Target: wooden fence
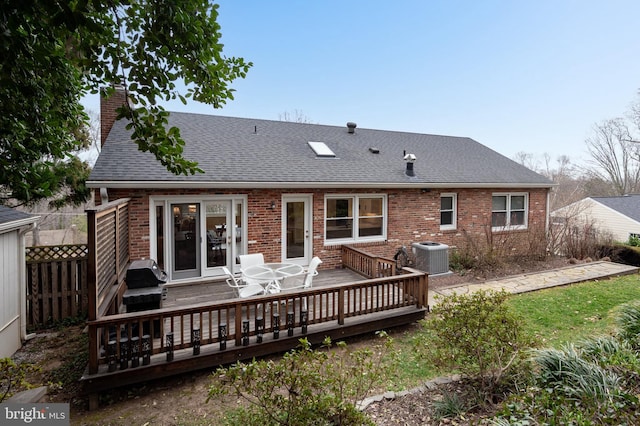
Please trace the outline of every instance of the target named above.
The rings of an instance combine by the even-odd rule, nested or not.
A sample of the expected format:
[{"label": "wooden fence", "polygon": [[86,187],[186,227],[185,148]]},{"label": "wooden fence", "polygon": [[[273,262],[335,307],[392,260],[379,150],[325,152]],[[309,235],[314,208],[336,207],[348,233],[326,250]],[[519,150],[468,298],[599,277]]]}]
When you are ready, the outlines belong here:
[{"label": "wooden fence", "polygon": [[71,317],[86,315],[88,311],[88,290],[87,269],[88,249],[86,244],[78,245],[42,246],[26,247],[27,292],[26,296],[27,310],[27,327],[31,329],[41,327],[49,323]]}]

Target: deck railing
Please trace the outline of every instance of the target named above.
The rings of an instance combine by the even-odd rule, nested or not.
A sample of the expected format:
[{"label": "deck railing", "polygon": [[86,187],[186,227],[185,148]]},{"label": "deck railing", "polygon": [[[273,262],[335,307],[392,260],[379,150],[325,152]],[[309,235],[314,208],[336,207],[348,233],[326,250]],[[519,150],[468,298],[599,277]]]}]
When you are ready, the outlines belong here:
[{"label": "deck railing", "polygon": [[352,270],[368,278],[376,278],[396,275],[396,265],[393,259],[383,257],[375,256],[367,252],[348,245],[342,245],[342,266]]},{"label": "deck railing", "polygon": [[[196,356],[202,351],[224,351],[232,348],[253,347],[278,339],[282,336],[305,335],[315,327],[340,328],[347,319],[402,308],[414,307],[419,310],[427,307],[427,275],[418,271],[404,274],[339,285],[314,288],[293,293],[282,293],[271,295],[170,308],[105,316],[88,323],[90,346],[89,375],[156,363],[173,362],[174,352],[190,348]],[[247,348],[243,356],[250,359],[256,352]],[[166,358],[158,355],[166,352]]]},{"label": "deck railing", "polygon": [[88,250],[85,244],[77,245],[39,246],[26,248],[26,256],[27,288],[26,296],[27,312],[27,327],[32,328],[44,325],[52,321],[57,321],[86,314],[88,310],[87,256]]}]

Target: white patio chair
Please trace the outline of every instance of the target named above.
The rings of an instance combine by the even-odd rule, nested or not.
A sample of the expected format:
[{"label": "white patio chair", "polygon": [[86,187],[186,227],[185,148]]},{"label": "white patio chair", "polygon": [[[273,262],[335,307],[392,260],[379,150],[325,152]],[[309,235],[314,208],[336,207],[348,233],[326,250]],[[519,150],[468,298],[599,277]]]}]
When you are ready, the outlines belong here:
[{"label": "white patio chair", "polygon": [[262,253],[257,253],[253,254],[240,255],[238,256],[240,263],[241,269],[251,266],[257,265],[264,264],[264,257]]},{"label": "white patio chair", "polygon": [[[255,254],[239,255],[240,267],[242,271],[249,267],[256,265],[260,265],[264,264],[264,257],[262,253],[257,253]],[[264,288],[268,286],[269,282],[265,282],[255,279],[249,278],[243,275],[243,280],[248,284],[256,284],[260,285]]]},{"label": "white patio chair", "polygon": [[318,275],[317,267],[322,263],[321,259],[316,256],[311,261],[307,270],[304,274],[288,277],[284,278],[281,285],[281,291],[293,291],[303,289],[311,288],[313,279],[314,276]]},{"label": "white patio chair", "polygon": [[223,272],[227,275],[226,281],[229,286],[234,289],[236,296],[241,298],[245,298],[262,294],[264,294],[265,291],[263,286],[259,284],[246,284],[236,278],[227,267],[222,267]]},{"label": "white patio chair", "polygon": [[318,271],[317,270],[318,266],[322,263],[322,261],[318,256],[314,256],[311,261],[307,270],[307,273],[304,285],[305,288],[309,288],[312,287],[312,281],[314,276],[318,275]]}]

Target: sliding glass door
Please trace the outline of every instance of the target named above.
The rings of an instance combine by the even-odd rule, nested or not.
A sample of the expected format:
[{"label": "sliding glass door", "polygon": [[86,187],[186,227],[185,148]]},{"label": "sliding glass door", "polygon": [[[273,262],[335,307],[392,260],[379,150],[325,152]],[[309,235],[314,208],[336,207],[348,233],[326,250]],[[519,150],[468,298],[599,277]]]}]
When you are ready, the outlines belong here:
[{"label": "sliding glass door", "polygon": [[245,231],[243,225],[246,219],[245,197],[211,197],[211,199],[191,200],[186,198],[169,200],[156,199],[152,201],[153,211],[151,221],[152,226],[155,230],[151,243],[151,250],[162,269],[168,272],[170,280],[176,280],[221,275],[223,266],[234,271],[237,256],[245,253]]},{"label": "sliding glass door", "polygon": [[243,233],[243,203],[230,200],[217,200],[203,203],[205,215],[206,253],[206,268],[210,275],[216,275],[216,269],[211,269],[225,266],[232,270],[234,269],[236,256],[244,254]]}]

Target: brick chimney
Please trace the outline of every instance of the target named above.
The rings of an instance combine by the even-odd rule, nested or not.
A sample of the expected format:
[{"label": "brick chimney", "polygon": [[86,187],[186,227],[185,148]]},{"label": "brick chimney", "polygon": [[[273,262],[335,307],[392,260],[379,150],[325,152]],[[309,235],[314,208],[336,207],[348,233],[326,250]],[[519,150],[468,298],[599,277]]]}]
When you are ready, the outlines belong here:
[{"label": "brick chimney", "polygon": [[103,146],[116,119],[117,115],[116,109],[127,103],[126,91],[124,85],[114,85],[115,92],[110,97],[106,97],[104,88],[100,94],[100,111],[101,133],[101,147]]}]

